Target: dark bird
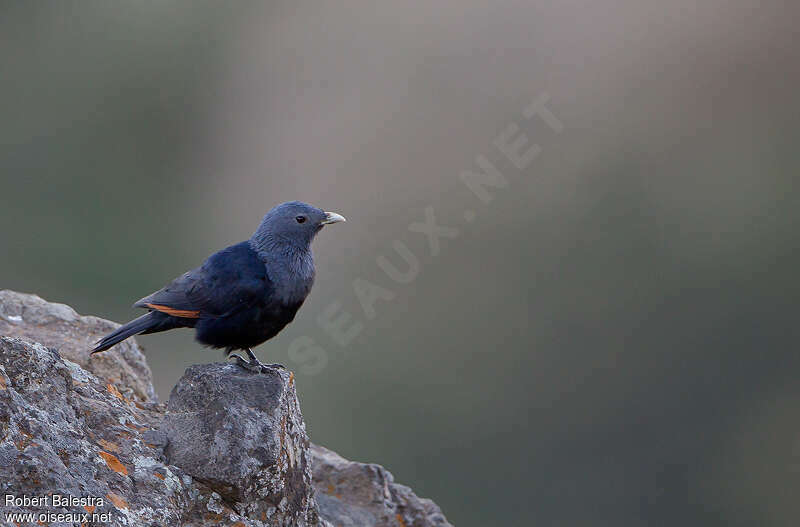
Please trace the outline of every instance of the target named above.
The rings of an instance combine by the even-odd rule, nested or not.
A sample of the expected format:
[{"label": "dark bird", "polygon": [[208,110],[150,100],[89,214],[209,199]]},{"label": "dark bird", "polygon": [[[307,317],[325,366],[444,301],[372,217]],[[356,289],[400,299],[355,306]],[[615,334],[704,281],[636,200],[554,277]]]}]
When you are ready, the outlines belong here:
[{"label": "dark bird", "polygon": [[[292,321],[309,293],[314,282],[315,270],[310,243],[324,225],[346,221],[341,215],[324,211],[301,202],[288,202],[277,206],[267,213],[256,231],[248,240],[226,248],[212,255],[199,267],[187,272],[158,291],[136,302],[133,306],[148,309],[148,313],[127,323],[97,343],[91,354],[104,351],[133,335],[155,333],[177,328],[195,328],[197,341],[207,346],[226,349],[228,357],[234,357],[241,366],[253,371],[261,371],[265,368],[282,366],[278,364],[262,365],[250,349],[273,337]],[[249,362],[233,351],[242,350],[248,354]]]}]

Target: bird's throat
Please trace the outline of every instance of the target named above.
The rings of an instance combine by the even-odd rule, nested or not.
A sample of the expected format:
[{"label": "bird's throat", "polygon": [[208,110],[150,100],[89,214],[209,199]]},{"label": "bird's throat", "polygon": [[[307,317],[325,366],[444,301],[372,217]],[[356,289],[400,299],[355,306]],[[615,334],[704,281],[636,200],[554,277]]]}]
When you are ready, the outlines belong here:
[{"label": "bird's throat", "polygon": [[314,281],[315,273],[313,254],[310,248],[300,248],[292,244],[271,243],[266,249],[258,250],[257,253],[266,266],[267,274],[275,288],[274,295],[287,305],[292,305],[303,301],[309,293]]}]

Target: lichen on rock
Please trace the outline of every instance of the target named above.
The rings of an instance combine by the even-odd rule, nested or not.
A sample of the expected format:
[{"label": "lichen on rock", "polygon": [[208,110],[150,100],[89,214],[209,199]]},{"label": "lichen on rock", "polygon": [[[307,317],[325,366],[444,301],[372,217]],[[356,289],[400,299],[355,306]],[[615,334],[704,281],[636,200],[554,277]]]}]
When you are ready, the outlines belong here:
[{"label": "lichen on rock", "polygon": [[[156,402],[149,367],[132,338],[119,349],[102,354],[108,357],[101,365],[88,357],[89,344],[115,324],[92,317],[81,317],[66,305],[48,303],[38,297],[0,290],[0,495],[49,497],[50,504],[9,505],[0,500],[0,523],[6,522],[6,513],[107,514],[99,523],[116,526],[179,525],[183,526],[292,527],[372,526],[441,527],[450,526],[434,502],[418,497],[407,487],[394,483],[390,473],[378,465],[349,462],[331,451],[309,443],[291,371],[252,373],[232,364],[219,363],[191,366],[176,385],[166,405]],[[77,498],[74,503],[53,505],[54,495]],[[50,522],[51,525],[80,525],[84,521]]]},{"label": "lichen on rock", "polygon": [[129,397],[141,401],[156,401],[156,395],[152,382],[152,373],[141,350],[133,338],[119,344],[113,353],[106,353],[90,356],[89,351],[97,340],[120,326],[116,323],[93,316],[81,316],[67,305],[48,302],[35,295],[0,289],[0,335],[25,337],[42,344],[57,349],[60,355],[113,384]]}]

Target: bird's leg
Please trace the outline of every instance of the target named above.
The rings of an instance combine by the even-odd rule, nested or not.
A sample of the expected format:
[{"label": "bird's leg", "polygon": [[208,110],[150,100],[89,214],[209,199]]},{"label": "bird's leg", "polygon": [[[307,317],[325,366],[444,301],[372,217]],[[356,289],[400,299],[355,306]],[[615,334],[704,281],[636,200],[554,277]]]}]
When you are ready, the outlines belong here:
[{"label": "bird's leg", "polygon": [[261,365],[260,361],[258,360],[253,351],[249,348],[245,350],[251,363]]},{"label": "bird's leg", "polygon": [[264,364],[259,361],[252,351],[249,347],[246,351],[251,363],[255,363],[259,365],[263,368],[272,369],[285,369],[284,365],[277,363]]},{"label": "bird's leg", "polygon": [[259,361],[250,348],[245,350],[250,360],[246,360],[240,355],[236,353],[229,353],[228,358],[234,357],[238,365],[247,370],[258,373],[262,373],[268,370],[275,369],[286,369],[282,364],[264,364]]},{"label": "bird's leg", "polygon": [[230,353],[226,358],[234,358],[237,364],[246,370],[251,371],[257,373],[261,372],[261,366],[247,361],[240,355],[236,353]]}]

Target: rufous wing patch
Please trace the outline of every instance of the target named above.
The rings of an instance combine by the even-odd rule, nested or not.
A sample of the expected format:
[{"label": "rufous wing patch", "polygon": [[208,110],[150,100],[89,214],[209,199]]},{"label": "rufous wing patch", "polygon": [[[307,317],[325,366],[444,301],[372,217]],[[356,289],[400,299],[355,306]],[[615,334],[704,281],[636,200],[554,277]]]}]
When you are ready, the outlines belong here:
[{"label": "rufous wing patch", "polygon": [[182,310],[171,308],[167,306],[157,304],[147,303],[146,306],[150,308],[164,313],[173,316],[183,318],[200,318],[200,311]]}]

